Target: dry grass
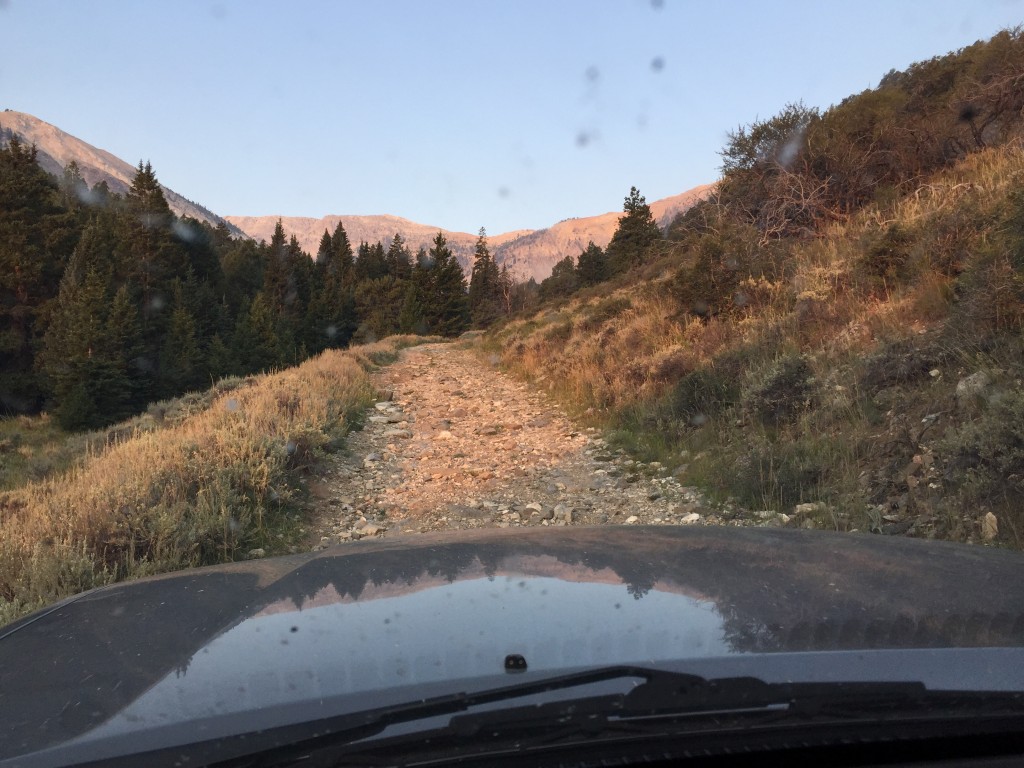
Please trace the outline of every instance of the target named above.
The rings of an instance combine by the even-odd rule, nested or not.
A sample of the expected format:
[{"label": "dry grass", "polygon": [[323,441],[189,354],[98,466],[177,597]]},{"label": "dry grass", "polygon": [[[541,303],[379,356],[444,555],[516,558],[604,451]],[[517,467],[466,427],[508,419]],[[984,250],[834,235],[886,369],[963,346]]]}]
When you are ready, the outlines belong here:
[{"label": "dry grass", "polygon": [[237,559],[258,548],[268,553],[287,551],[298,539],[298,523],[290,503],[298,491],[298,478],[313,465],[328,442],[342,437],[374,396],[367,370],[394,357],[400,348],[420,341],[415,337],[396,337],[348,351],[329,351],[294,368],[253,378],[245,385],[204,398],[206,406],[172,420],[161,418],[162,428],[152,429],[143,418],[120,426],[121,438],[63,474],[35,482],[0,495],[0,622],[91,586],[152,573]]},{"label": "dry grass", "polygon": [[[924,483],[908,487],[899,473],[915,455],[932,454],[938,467],[956,454],[935,428],[919,439],[920,428],[906,430],[930,414],[941,413],[953,436],[976,434],[964,426],[977,416],[958,410],[954,391],[958,378],[980,369],[1004,370],[1016,393],[1024,376],[1024,362],[1007,352],[1024,325],[1024,279],[1002,228],[1011,194],[1024,191],[1024,151],[1013,145],[979,152],[928,180],[915,193],[862,211],[809,239],[784,241],[763,257],[767,268],[757,272],[762,253],[751,249],[750,276],[721,296],[707,296],[706,305],[725,309],[711,318],[690,316],[693,297],[678,298],[680,287],[692,294],[693,240],[674,246],[681,277],[609,283],[606,297],[593,290],[507,324],[488,335],[482,345],[508,369],[536,382],[621,437],[623,445],[680,470],[685,478],[720,496],[733,495],[748,505],[784,507],[803,501],[826,501],[836,515],[823,523],[841,528],[878,528],[884,506],[896,502],[950,539],[977,536],[976,521],[962,519],[943,528],[927,522],[962,507],[964,481],[948,480],[943,494]],[[811,375],[800,391],[811,407],[781,411],[787,419],[753,419],[778,373],[796,358],[804,360]],[[721,242],[725,253],[746,247],[732,235]],[[1024,515],[1019,511],[1006,530],[1024,530]],[[881,395],[872,377],[895,378]],[[600,306],[621,308],[615,313],[602,313]],[[914,377],[899,378],[907,364]],[[1019,534],[1006,543],[1024,545]]]}]

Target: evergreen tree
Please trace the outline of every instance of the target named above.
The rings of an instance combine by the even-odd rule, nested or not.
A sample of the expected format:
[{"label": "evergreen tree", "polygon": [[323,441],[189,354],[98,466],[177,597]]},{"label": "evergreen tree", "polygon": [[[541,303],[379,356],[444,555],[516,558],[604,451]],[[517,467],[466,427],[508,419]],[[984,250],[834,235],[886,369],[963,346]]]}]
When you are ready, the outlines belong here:
[{"label": "evergreen tree", "polygon": [[578,288],[579,283],[572,256],[567,256],[554,265],[551,275],[540,284],[540,297],[544,299],[569,296]]},{"label": "evergreen tree", "polygon": [[[151,166],[140,162],[131,186],[125,198],[126,216],[121,218],[123,229],[119,234],[117,259],[126,271],[125,277],[138,297],[145,358],[152,371],[158,368],[161,346],[170,320],[173,280],[185,274],[189,264],[188,254],[181,241],[172,234],[171,224],[175,221]],[[150,390],[147,395],[154,398],[158,393]]]},{"label": "evergreen tree", "polygon": [[277,334],[277,319],[269,300],[264,293],[260,292],[247,307],[247,311],[238,317],[232,338],[232,346],[244,373],[252,373],[269,370],[282,365],[285,357]]},{"label": "evergreen tree", "polygon": [[122,284],[118,289],[110,306],[110,310],[106,323],[106,354],[111,364],[112,372],[120,382],[110,393],[110,421],[122,419],[142,409],[145,404],[139,396],[139,363],[142,352],[142,338],[137,309],[127,285]]},{"label": "evergreen tree", "polygon": [[468,294],[468,306],[474,327],[483,328],[494,322],[501,314],[501,295],[499,270],[488,249],[485,229],[481,227],[477,241]]},{"label": "evergreen tree", "polygon": [[236,318],[248,310],[248,305],[264,285],[264,279],[266,248],[262,248],[250,239],[241,239],[230,243],[221,258],[225,289],[224,295],[231,315]]},{"label": "evergreen tree", "polygon": [[400,234],[396,233],[385,256],[385,261],[387,273],[401,280],[407,280],[411,277],[412,265],[411,253]]},{"label": "evergreen tree", "polygon": [[316,265],[324,271],[328,271],[334,259],[334,254],[332,246],[332,241],[330,233],[325,229],[319,244],[316,256]]},{"label": "evergreen tree", "polygon": [[0,146],[0,414],[35,411],[42,406],[42,387],[34,368],[35,349],[44,330],[45,307],[55,296],[70,252],[78,235],[74,216],[59,204],[59,192],[53,179],[37,165],[35,148],[25,148],[16,136],[11,136],[6,146]]},{"label": "evergreen tree", "polygon": [[388,271],[383,245],[379,242],[373,245],[364,242],[360,244],[354,270],[354,277],[357,282],[363,280],[374,280],[385,276]]},{"label": "evergreen tree", "polygon": [[605,252],[591,240],[587,247],[578,258],[576,272],[580,285],[585,286],[594,285],[603,281],[608,278],[608,273]]},{"label": "evergreen tree", "polygon": [[96,270],[90,269],[83,274],[73,258],[62,280],[52,319],[45,336],[39,365],[49,380],[57,403],[56,416],[64,429],[81,429],[101,426],[116,416],[107,405],[125,381],[119,379],[107,353],[105,285]]},{"label": "evergreen tree", "polygon": [[644,198],[635,187],[631,187],[630,194],[625,198],[624,215],[619,218],[618,226],[606,250],[608,270],[611,275],[620,274],[641,264],[654,244],[662,238],[661,233]]},{"label": "evergreen tree", "polygon": [[342,277],[347,279],[351,272],[353,267],[354,260],[352,247],[342,223],[339,221],[331,238],[333,255],[333,260],[339,273]]},{"label": "evergreen tree", "polygon": [[291,303],[294,290],[293,280],[290,270],[287,236],[284,231],[281,219],[278,219],[269,246],[264,267],[262,292],[276,315],[280,316],[286,314],[287,307]]},{"label": "evergreen tree", "polygon": [[427,324],[431,332],[445,336],[457,336],[468,328],[469,314],[466,279],[463,270],[449,248],[442,233],[438,232],[428,253],[428,260],[431,264],[429,271],[430,278],[428,300],[424,308]]},{"label": "evergreen tree", "polygon": [[398,321],[400,333],[424,335],[430,333],[426,322],[424,305],[428,294],[430,277],[426,263],[426,253],[421,250],[418,258],[407,283]]},{"label": "evergreen tree", "polygon": [[195,320],[184,297],[180,282],[175,291],[173,308],[167,332],[160,353],[160,371],[161,387],[165,396],[172,396],[191,389],[195,389],[203,383],[203,373]]}]

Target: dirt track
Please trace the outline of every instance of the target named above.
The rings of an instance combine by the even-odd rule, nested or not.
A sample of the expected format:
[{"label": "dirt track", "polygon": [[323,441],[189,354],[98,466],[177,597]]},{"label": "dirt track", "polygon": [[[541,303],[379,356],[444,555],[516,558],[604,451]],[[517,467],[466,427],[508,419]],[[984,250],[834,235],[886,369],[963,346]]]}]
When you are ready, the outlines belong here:
[{"label": "dirt track", "polygon": [[316,547],[367,536],[445,529],[534,525],[659,524],[765,524],[736,510],[712,508],[695,489],[684,487],[658,464],[642,465],[610,450],[595,430],[579,430],[552,400],[504,374],[458,344],[431,344],[403,350],[399,360],[376,374],[378,389],[387,395],[368,412],[363,430],[350,434],[346,451],[334,457],[325,477],[313,487],[320,516],[310,542]]}]

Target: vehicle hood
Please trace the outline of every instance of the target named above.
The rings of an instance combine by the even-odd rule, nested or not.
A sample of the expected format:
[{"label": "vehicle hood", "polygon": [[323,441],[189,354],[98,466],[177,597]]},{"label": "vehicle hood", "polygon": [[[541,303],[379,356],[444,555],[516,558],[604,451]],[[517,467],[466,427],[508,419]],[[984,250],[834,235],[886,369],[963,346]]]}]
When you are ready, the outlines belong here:
[{"label": "vehicle hood", "polygon": [[42,748],[87,734],[125,732],[139,723],[164,726],[200,718],[341,697],[357,702],[376,691],[396,689],[436,692],[442,684],[504,675],[504,658],[519,653],[532,673],[613,664],[713,660],[717,663],[784,654],[911,649],[1021,648],[1024,644],[1024,555],[997,549],[874,536],[763,529],[658,527],[481,530],[361,541],[316,553],[192,570],[93,590],[0,629],[0,758]]}]

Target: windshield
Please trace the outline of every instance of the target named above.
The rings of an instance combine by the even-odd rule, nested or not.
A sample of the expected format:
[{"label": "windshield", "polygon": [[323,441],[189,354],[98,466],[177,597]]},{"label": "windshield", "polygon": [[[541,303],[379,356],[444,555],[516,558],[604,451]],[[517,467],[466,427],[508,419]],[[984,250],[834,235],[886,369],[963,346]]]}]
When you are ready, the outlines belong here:
[{"label": "windshield", "polygon": [[[506,675],[677,662],[754,664],[753,657],[898,651],[905,668],[925,676],[937,653],[1020,648],[1024,472],[1024,40],[1020,5],[984,3],[697,6],[677,0],[493,4],[196,2],[169,4],[0,0],[0,711],[19,711],[28,749],[102,725],[111,736],[144,721],[194,719]],[[1003,659],[951,662],[943,686],[995,690]],[[16,660],[39,658],[50,679]],[[891,658],[872,674],[898,675]],[[230,678],[231,697],[210,686]]]}]

